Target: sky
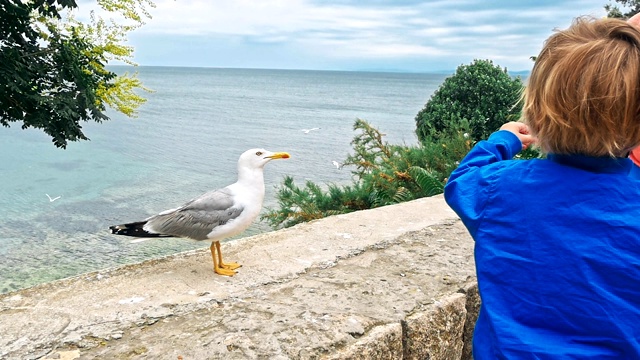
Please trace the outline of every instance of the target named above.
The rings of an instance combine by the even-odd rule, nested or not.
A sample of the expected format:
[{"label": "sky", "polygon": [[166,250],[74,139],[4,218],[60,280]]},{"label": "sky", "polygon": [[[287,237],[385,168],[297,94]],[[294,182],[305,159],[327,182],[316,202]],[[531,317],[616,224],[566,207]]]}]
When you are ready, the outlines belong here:
[{"label": "sky", "polygon": [[[543,0],[529,1],[507,0],[494,1],[472,0],[415,1],[403,0],[157,0],[145,25],[129,34],[128,44],[135,48],[134,61],[140,65],[161,66],[369,71],[436,72],[455,70],[458,66],[471,63],[475,59],[487,59],[511,71],[528,71],[533,65],[530,57],[538,54],[545,40],[554,30],[568,27],[574,18],[585,15],[599,17],[606,16],[604,6],[610,0]],[[92,5],[85,0],[78,3],[84,11]]]}]

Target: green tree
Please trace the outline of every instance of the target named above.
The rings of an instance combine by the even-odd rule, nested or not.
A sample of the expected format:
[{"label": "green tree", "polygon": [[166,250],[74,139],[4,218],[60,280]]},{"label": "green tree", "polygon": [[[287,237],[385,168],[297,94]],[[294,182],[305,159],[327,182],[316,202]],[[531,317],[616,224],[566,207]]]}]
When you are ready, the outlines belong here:
[{"label": "green tree", "polygon": [[614,1],[622,6],[622,7],[628,9],[624,12],[615,4],[610,3],[603,6],[607,13],[607,17],[614,18],[620,18],[627,19],[640,12],[640,1],[636,0],[616,0]]},{"label": "green tree", "polygon": [[521,111],[520,97],[523,89],[523,84],[519,77],[514,78],[509,75],[507,70],[495,65],[489,60],[474,60],[472,64],[459,66],[454,75],[446,79],[415,118],[417,136],[422,143],[439,139],[449,128],[461,128],[464,124],[468,124],[467,131],[472,140],[477,141],[486,138],[506,122],[517,119]]},{"label": "green tree", "polygon": [[129,116],[135,116],[135,111],[145,100],[135,93],[135,89],[145,89],[135,75],[125,74],[120,76],[104,68],[109,60],[129,61],[134,49],[121,44],[126,38],[127,33],[143,24],[143,16],[150,17],[145,7],[154,5],[148,0],[98,0],[99,5],[108,12],[119,14],[128,24],[119,25],[114,22],[109,23],[92,13],[90,24],[84,24],[74,19],[70,11],[77,8],[76,0],[0,0],[0,76],[0,124],[7,127],[14,122],[21,122],[23,130],[31,127],[41,129],[51,137],[55,146],[65,148],[68,141],[84,140],[88,139],[82,131],[82,122],[109,120],[105,113],[107,105]]}]

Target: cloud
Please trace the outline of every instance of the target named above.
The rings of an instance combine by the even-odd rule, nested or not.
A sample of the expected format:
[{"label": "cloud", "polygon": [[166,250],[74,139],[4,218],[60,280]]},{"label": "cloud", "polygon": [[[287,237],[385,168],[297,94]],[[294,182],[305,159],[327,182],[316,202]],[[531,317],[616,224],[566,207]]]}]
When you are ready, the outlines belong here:
[{"label": "cloud", "polygon": [[[202,66],[202,56],[206,56],[208,66],[233,67],[237,64],[250,67],[357,69],[367,67],[403,69],[411,71],[452,68],[477,58],[489,58],[501,65],[516,69],[525,69],[531,66],[530,56],[537,54],[544,40],[558,27],[567,27],[574,17],[585,14],[604,17],[603,0],[573,1],[501,1],[461,0],[441,1],[375,0],[371,1],[341,0],[236,0],[232,1],[212,0],[159,0],[151,11],[154,18],[130,37],[136,49],[136,60],[145,65],[181,65]],[[173,48],[181,52],[164,51]],[[234,54],[246,58],[232,58]],[[190,42],[198,47],[188,47]],[[260,52],[257,56],[245,57]]]}]

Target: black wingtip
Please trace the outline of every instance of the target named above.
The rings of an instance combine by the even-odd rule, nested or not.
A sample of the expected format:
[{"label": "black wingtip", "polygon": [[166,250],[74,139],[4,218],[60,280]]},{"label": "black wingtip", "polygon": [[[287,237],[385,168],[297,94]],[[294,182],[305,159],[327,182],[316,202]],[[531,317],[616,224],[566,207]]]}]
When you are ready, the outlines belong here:
[{"label": "black wingtip", "polygon": [[125,224],[110,226],[109,229],[111,234],[128,236],[139,237],[159,237],[164,235],[150,233],[143,229],[147,221],[141,221],[139,222],[129,223]]}]

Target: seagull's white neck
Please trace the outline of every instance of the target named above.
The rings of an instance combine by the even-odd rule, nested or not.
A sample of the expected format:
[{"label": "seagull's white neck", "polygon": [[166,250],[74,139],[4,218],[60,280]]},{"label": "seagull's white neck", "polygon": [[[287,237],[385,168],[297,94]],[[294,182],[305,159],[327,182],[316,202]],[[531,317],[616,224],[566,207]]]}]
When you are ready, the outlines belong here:
[{"label": "seagull's white neck", "polygon": [[264,179],[263,168],[254,168],[238,167],[238,180],[237,182],[244,185],[256,187],[257,186],[264,190]]}]

